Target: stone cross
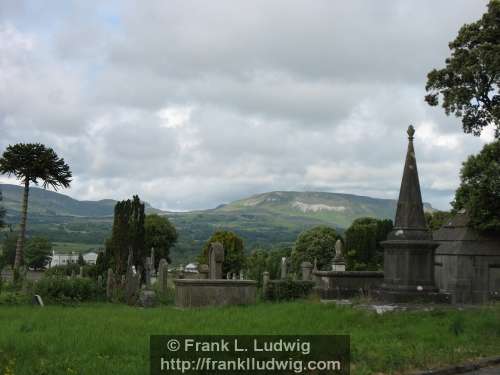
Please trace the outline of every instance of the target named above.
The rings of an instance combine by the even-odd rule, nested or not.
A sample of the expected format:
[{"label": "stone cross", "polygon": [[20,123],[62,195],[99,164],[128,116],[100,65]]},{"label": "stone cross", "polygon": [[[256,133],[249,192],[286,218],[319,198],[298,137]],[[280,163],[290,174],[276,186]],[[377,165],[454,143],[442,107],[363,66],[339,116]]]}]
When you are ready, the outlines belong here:
[{"label": "stone cross", "polygon": [[224,259],[224,250],[223,245],[219,242],[214,242],[209,245],[208,255],[209,263],[209,279],[222,279],[222,266]]},{"label": "stone cross", "polygon": [[287,259],[286,257],[282,257],[281,262],[281,278],[282,280],[287,278]]}]

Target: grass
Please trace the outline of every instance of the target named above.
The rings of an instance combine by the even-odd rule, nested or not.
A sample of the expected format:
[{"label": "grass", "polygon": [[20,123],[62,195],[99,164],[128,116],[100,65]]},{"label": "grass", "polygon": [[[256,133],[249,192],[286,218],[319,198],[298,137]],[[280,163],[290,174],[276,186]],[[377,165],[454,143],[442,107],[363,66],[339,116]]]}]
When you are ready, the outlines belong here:
[{"label": "grass", "polygon": [[306,301],[300,302],[273,304],[261,303],[251,306],[179,310],[172,307],[161,307],[147,310],[120,305],[104,304],[87,304],[76,307],[49,306],[44,308],[25,306],[0,306],[0,373],[25,375],[92,374],[148,374],[149,334],[351,334],[352,374],[403,373],[411,369],[459,363],[471,358],[500,354],[500,305],[464,310],[438,310],[427,312],[399,312],[380,315],[358,309]]},{"label": "grass", "polygon": [[80,253],[86,252],[88,251],[97,249],[103,247],[103,245],[95,244],[76,243],[62,242],[53,242],[53,249],[54,249],[56,253],[73,253],[71,252]]}]

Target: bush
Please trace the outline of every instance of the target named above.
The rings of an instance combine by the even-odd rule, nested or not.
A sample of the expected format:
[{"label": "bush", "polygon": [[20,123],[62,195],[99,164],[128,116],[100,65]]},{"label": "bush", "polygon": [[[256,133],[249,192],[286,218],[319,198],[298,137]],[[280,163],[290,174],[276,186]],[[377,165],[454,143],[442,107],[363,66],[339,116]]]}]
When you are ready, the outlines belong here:
[{"label": "bush", "polygon": [[74,278],[68,279],[61,276],[51,276],[49,277],[45,277],[35,284],[34,291],[35,294],[39,294],[46,302],[53,303],[58,303],[77,302],[97,300],[101,299],[104,293],[97,285],[95,281],[89,278]]},{"label": "bush", "polygon": [[[45,271],[45,277],[60,276],[71,276],[74,272],[74,275],[79,275],[80,270],[80,266],[75,263],[69,263],[71,264],[55,266]],[[96,265],[83,265],[83,277],[97,278],[97,269]]]},{"label": "bush", "polygon": [[272,280],[268,283],[266,292],[264,298],[271,301],[280,301],[291,300],[299,298],[304,298],[308,296],[312,290],[314,286],[314,282],[310,281],[297,281],[288,279],[286,280]]}]

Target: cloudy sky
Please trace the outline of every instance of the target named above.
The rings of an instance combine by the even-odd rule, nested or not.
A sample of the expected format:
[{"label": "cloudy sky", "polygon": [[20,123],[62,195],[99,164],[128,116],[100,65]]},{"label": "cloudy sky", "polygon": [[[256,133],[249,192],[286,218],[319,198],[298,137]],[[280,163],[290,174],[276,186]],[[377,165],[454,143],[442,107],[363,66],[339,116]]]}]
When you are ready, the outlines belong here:
[{"label": "cloudy sky", "polygon": [[416,128],[416,150],[424,200],[445,210],[457,186],[461,162],[493,138],[491,132],[478,137],[463,134],[459,119],[445,116],[441,108],[427,106],[423,100],[427,72],[442,65],[449,54],[448,45],[462,24],[477,20],[486,8],[486,0],[425,0],[351,1],[311,0],[195,1],[188,0],[108,1],[41,1],[0,0],[0,149],[17,142],[41,142],[54,148],[70,165],[74,175],[72,188],[63,192],[79,199],[126,198],[136,193],[159,208],[177,210],[211,208],[219,204],[263,192],[277,190],[313,190],[350,193],[397,199],[406,145],[406,128],[411,122]]}]

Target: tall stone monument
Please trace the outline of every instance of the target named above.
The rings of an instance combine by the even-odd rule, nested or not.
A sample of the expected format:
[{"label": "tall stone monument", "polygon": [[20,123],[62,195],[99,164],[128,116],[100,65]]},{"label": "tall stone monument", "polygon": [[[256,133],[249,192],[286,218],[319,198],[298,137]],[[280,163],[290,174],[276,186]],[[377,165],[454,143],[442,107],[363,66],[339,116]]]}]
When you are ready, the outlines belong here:
[{"label": "tall stone monument", "polygon": [[224,250],[223,245],[219,242],[214,242],[209,245],[208,253],[209,269],[209,279],[222,279],[222,267],[224,260]]},{"label": "tall stone monument", "polygon": [[393,231],[389,233],[387,241],[381,242],[384,249],[384,281],[379,291],[379,295],[382,299],[393,302],[430,301],[441,301],[446,300],[446,295],[439,294],[434,279],[434,254],[438,243],[433,241],[431,232],[426,225],[420,188],[413,142],[415,131],[411,124],[407,131],[409,140]]}]

